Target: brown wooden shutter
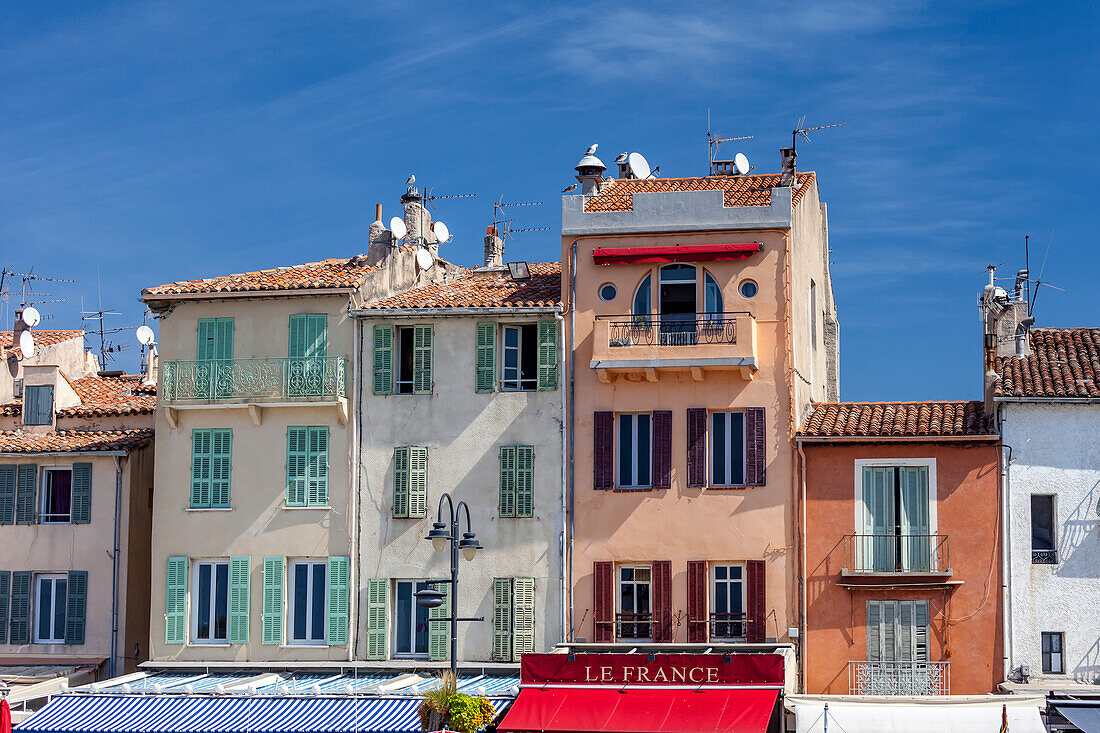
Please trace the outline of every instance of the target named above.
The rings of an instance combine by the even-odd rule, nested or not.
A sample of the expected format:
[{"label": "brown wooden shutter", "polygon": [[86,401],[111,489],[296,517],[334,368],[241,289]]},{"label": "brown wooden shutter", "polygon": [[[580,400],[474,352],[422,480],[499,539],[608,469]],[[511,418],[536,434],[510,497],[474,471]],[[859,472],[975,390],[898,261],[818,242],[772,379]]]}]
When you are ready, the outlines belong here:
[{"label": "brown wooden shutter", "polygon": [[748,587],[747,591],[748,619],[747,640],[752,643],[761,643],[765,641],[766,635],[766,577],[765,560],[748,560],[747,565],[747,575]]},{"label": "brown wooden shutter", "polygon": [[673,642],[672,607],[671,576],[671,561],[652,561],[653,611],[652,637],[654,642]]},{"label": "brown wooden shutter", "polygon": [[706,442],[707,410],[703,408],[687,408],[687,488],[701,488],[706,486]]},{"label": "brown wooden shutter", "polygon": [[614,611],[613,562],[596,561],[594,565],[594,592],[593,603],[594,633],[593,642],[598,643],[606,643],[613,642],[615,634]]},{"label": "brown wooden shutter", "polygon": [[708,639],[708,621],[706,609],[707,585],[707,561],[687,561],[687,603],[688,643],[705,643]]},{"label": "brown wooden shutter", "polygon": [[593,421],[594,449],[593,459],[594,473],[594,490],[609,490],[614,488],[614,414],[610,411],[595,411]]},{"label": "brown wooden shutter", "polygon": [[666,490],[671,488],[672,452],[672,432],[671,428],[672,416],[672,411],[656,411],[652,412],[653,440],[651,466],[652,472],[652,489]]},{"label": "brown wooden shutter", "polygon": [[766,461],[765,410],[761,407],[750,407],[745,410],[745,435],[746,451],[745,484],[751,486],[763,486],[766,482]]}]

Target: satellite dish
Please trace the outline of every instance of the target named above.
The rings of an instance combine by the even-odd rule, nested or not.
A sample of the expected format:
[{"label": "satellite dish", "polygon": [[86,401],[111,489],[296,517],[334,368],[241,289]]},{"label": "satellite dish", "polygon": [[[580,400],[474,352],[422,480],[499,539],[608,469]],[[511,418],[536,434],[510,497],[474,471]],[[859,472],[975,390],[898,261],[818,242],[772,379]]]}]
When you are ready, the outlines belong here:
[{"label": "satellite dish", "polygon": [[434,264],[434,259],[431,254],[425,249],[418,249],[415,255],[417,263],[421,270],[426,270],[431,268]]},{"label": "satellite dish", "polygon": [[35,353],[35,345],[33,337],[30,331],[24,331],[20,333],[19,342],[19,348],[23,358],[28,359],[32,358]]},{"label": "satellite dish", "polygon": [[389,225],[390,230],[396,240],[403,240],[407,234],[407,228],[402,218],[396,216],[391,218]]},{"label": "satellite dish", "polygon": [[742,153],[737,153],[734,160],[734,166],[738,174],[744,175],[748,173],[751,168],[747,157]]},{"label": "satellite dish", "polygon": [[155,340],[155,335],[152,329],[148,325],[143,325],[137,328],[136,333],[137,340],[144,346],[150,346]]},{"label": "satellite dish", "polygon": [[649,163],[642,154],[633,151],[627,158],[627,162],[631,172],[635,178],[645,180],[651,175],[651,169]]},{"label": "satellite dish", "polygon": [[27,327],[33,328],[41,322],[41,314],[34,306],[27,306],[22,313],[22,320]]},{"label": "satellite dish", "polygon": [[436,235],[439,244],[445,243],[450,239],[450,235],[448,227],[442,221],[436,221],[433,226],[433,230]]}]

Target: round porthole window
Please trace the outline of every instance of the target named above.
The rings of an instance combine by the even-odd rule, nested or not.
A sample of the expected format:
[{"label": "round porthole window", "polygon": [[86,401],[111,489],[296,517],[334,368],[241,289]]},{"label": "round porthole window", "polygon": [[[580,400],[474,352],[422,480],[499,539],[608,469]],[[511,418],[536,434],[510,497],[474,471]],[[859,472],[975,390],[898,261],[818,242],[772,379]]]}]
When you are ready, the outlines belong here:
[{"label": "round porthole window", "polygon": [[611,301],[617,296],[617,288],[612,283],[605,283],[599,287],[599,297],[604,301]]},{"label": "round porthole window", "polygon": [[740,283],[739,290],[741,296],[747,299],[752,298],[758,293],[758,286],[756,282],[752,280],[745,280]]}]

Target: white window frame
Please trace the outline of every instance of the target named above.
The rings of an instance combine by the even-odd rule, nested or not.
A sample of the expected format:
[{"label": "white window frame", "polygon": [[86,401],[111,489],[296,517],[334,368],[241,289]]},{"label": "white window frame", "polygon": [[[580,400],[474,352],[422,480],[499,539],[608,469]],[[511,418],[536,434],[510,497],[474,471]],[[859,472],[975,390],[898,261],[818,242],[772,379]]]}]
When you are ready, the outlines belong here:
[{"label": "white window frame", "polygon": [[[709,572],[710,580],[709,605],[707,621],[709,626],[711,620],[709,614],[716,613],[718,592],[716,572],[717,568],[739,568],[741,572],[740,584],[741,588],[741,603],[742,613],[746,616],[742,627],[746,634],[739,637],[718,637],[708,634],[712,640],[733,641],[745,641],[747,637],[747,615],[748,611],[747,584],[747,564],[743,562],[715,562],[710,564]],[[724,581],[727,585],[731,583],[728,577]]]},{"label": "white window frame", "polygon": [[[190,605],[190,644],[198,646],[229,646],[228,636],[229,630],[230,562],[229,557],[196,559],[192,561],[191,580],[188,593]],[[198,634],[199,605],[198,600],[200,584],[199,578],[202,567],[223,565],[227,568],[226,581],[226,615],[227,619],[226,630],[226,635],[225,639],[209,638],[200,638]],[[212,633],[215,627],[217,597],[216,588],[216,570],[211,575],[211,591],[209,604],[211,613],[210,626]]]},{"label": "white window frame", "polygon": [[[1065,675],[1065,632],[1040,632],[1040,667],[1043,674],[1060,675]],[[1042,645],[1044,635],[1049,635],[1059,640],[1059,652],[1049,651],[1051,659],[1050,671],[1046,670],[1043,657],[1047,653],[1043,652]],[[1057,670],[1055,663],[1057,659]]]},{"label": "white window frame", "polygon": [[[616,641],[631,642],[646,642],[652,640],[654,606],[653,589],[653,575],[652,564],[640,563],[625,563],[615,566],[615,602],[616,606],[615,633]],[[622,573],[624,569],[639,570],[646,570],[649,574],[648,582],[643,583],[649,587],[648,600],[650,620],[648,626],[650,633],[650,637],[624,637],[620,639],[618,634],[620,626],[618,614],[624,613],[622,606],[622,585],[627,582],[635,588],[633,594],[636,607],[638,598],[637,593],[637,587],[644,584],[635,580],[630,581],[622,581]],[[631,613],[640,613],[636,610]]]},{"label": "white window frame", "polygon": [[[615,486],[620,489],[635,490],[651,489],[653,484],[652,467],[653,445],[653,420],[651,412],[615,412],[614,417],[614,434]],[[631,450],[632,456],[632,478],[633,484],[623,484],[620,470],[621,460],[621,419],[624,415],[632,418]],[[650,465],[647,469],[650,474],[648,484],[637,484],[639,472],[638,429],[638,416],[646,416],[649,420],[649,459]]]},{"label": "white window frame", "polygon": [[[398,602],[398,591],[401,584],[412,584],[412,617],[410,627],[409,647],[415,649],[417,601],[415,594],[420,584],[426,584],[428,579],[424,578],[400,578],[393,580],[393,600],[392,604],[393,612],[393,658],[398,659],[418,659],[423,660],[429,658],[429,651],[421,652],[398,652],[400,622]],[[429,626],[429,648],[430,646],[430,624]]]},{"label": "white window frame", "polygon": [[[327,564],[327,559],[311,558],[298,558],[287,561],[287,621],[286,638],[290,646],[327,646],[328,588],[329,582]],[[319,567],[324,568],[325,582],[322,591],[322,639],[299,639],[294,637],[294,622],[297,603],[295,589],[296,569],[299,565],[309,567],[307,574],[306,625],[307,631],[313,627],[314,600],[312,596],[314,585],[314,575]]]},{"label": "white window frame", "polygon": [[[51,596],[51,607],[49,611],[50,624],[55,619],[58,601],[57,587],[56,582],[60,580],[66,581],[66,592],[61,600],[61,604],[67,604],[68,576],[64,573],[44,573],[34,575],[33,598],[31,620],[34,630],[33,638],[35,644],[65,644],[65,618],[63,618],[60,629],[52,628],[54,636],[50,638],[44,638],[39,635],[39,621],[42,614],[42,610],[39,605],[39,600],[41,593],[41,585],[47,581],[55,584]],[[60,637],[55,636],[60,632]]]},{"label": "white window frame", "polygon": [[[742,409],[728,409],[724,410],[712,410],[707,412],[706,439],[706,466],[708,485],[719,487],[731,487],[746,486],[745,479],[748,470],[747,459],[746,412]],[[715,414],[729,414],[738,413],[742,415],[742,483],[716,482],[713,473],[713,422]],[[729,421],[727,418],[726,442],[727,456],[729,455],[731,433],[729,429]],[[727,476],[730,472],[729,465],[727,465]]]},{"label": "white window frame", "polygon": [[[502,324],[500,328],[500,392],[511,392],[537,391],[538,385],[538,370],[537,366],[538,348],[538,330],[537,323],[516,323]],[[534,331],[534,344],[529,347],[535,350],[536,367],[534,376],[526,381],[522,377],[523,352],[526,346],[523,336],[523,329],[526,325]],[[507,355],[509,351],[514,351],[516,355],[516,369],[514,378],[508,378],[507,373]],[[507,332],[511,329],[515,330],[517,335],[517,346],[511,348],[507,344]]]},{"label": "white window frame", "polygon": [[863,488],[862,484],[864,467],[926,467],[928,472],[929,530],[930,535],[938,534],[937,510],[938,506],[936,458],[884,458],[882,459],[858,459],[854,461],[854,534],[862,534],[864,523]]},{"label": "white window frame", "polygon": [[[73,470],[71,465],[69,466],[50,466],[42,467],[41,476],[39,498],[39,524],[72,524],[72,476]],[[60,472],[68,472],[70,475],[70,509],[66,519],[48,519],[49,516],[59,516],[57,515],[48,515],[46,511],[47,495],[48,475]]]}]

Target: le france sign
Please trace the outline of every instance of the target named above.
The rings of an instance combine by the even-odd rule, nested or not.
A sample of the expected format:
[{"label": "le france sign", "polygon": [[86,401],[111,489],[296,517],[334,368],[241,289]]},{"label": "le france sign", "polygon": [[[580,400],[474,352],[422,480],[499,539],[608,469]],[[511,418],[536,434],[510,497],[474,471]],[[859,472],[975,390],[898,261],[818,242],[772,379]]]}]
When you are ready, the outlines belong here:
[{"label": "le france sign", "polygon": [[571,655],[559,654],[527,654],[522,657],[521,683],[527,685],[735,685],[783,685],[784,677],[782,656],[774,654],[749,654],[733,655],[711,654],[657,654],[652,656],[641,654],[581,654]]}]

